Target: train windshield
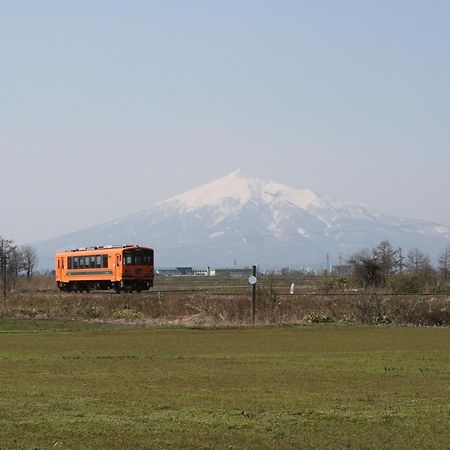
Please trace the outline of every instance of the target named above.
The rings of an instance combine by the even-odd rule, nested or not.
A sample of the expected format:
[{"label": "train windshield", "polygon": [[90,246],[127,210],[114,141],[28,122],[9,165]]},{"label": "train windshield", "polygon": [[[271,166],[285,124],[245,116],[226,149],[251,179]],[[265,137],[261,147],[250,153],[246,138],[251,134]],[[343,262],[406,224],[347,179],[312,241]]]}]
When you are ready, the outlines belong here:
[{"label": "train windshield", "polygon": [[128,250],[124,251],[123,256],[123,260],[125,265],[153,265],[153,251],[145,249],[134,249],[132,250]]}]

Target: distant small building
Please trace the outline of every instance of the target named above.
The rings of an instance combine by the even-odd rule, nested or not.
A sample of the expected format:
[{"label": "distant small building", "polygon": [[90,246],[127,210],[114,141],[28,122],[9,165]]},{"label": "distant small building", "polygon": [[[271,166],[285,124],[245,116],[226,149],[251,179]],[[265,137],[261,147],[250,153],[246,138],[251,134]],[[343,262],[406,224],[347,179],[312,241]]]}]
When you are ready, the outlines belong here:
[{"label": "distant small building", "polygon": [[208,267],[209,268],[203,269],[194,269],[193,271],[193,275],[196,276],[215,276],[215,270]]},{"label": "distant small building", "polygon": [[168,268],[158,268],[155,273],[160,276],[215,276],[215,270],[211,270],[210,266],[206,267],[196,268],[189,266],[180,266],[182,267]]},{"label": "distant small building", "polygon": [[193,268],[188,266],[184,266],[182,267],[176,267],[176,269],[179,275],[193,275]]},{"label": "distant small building", "polygon": [[176,268],[159,268],[155,270],[156,275],[161,276],[174,276],[179,275],[179,274]]},{"label": "distant small building", "polygon": [[253,274],[252,268],[248,267],[244,268],[224,268],[216,269],[215,272],[216,276],[249,276]]}]

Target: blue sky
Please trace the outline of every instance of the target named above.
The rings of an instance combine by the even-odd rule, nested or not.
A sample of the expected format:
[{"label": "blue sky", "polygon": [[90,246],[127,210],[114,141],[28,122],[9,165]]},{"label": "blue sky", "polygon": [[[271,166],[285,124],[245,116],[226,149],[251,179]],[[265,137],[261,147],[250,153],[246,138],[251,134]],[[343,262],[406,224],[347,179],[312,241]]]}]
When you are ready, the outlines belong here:
[{"label": "blue sky", "polygon": [[166,198],[241,168],[251,175],[314,191],[340,200],[360,202],[388,214],[419,218],[450,224],[449,194],[450,138],[450,1],[153,1],[28,1],[0,2],[0,151],[2,206],[0,213],[0,235],[23,243],[70,232],[138,211]]}]

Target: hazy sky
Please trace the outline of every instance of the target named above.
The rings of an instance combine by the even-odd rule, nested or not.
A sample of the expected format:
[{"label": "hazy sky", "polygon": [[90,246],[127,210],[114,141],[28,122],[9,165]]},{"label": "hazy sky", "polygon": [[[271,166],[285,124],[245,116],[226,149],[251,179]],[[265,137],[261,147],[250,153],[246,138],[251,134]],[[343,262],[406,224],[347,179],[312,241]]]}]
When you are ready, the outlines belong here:
[{"label": "hazy sky", "polygon": [[144,209],[166,198],[242,168],[247,174],[314,191],[339,200],[360,202],[391,215],[414,217],[450,224],[450,2],[446,0],[364,1],[109,1],[16,1],[0,1],[0,235],[22,244],[88,227]]}]

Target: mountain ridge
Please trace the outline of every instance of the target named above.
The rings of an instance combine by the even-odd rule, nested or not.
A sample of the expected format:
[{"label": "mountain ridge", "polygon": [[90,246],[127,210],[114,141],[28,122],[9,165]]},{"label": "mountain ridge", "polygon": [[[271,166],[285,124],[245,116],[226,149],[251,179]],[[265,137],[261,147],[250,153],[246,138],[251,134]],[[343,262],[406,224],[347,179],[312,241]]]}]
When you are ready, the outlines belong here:
[{"label": "mountain ridge", "polygon": [[52,267],[53,253],[69,248],[134,242],[154,247],[156,251],[156,265],[161,266],[192,265],[231,266],[237,262],[241,265],[256,264],[268,269],[283,266],[321,266],[328,254],[333,261],[347,257],[353,252],[384,240],[390,240],[393,244],[408,248],[419,247],[433,256],[445,247],[450,234],[449,227],[421,220],[395,217],[371,210],[362,204],[337,201],[319,195],[309,189],[295,189],[277,182],[248,177],[239,169],[230,174],[167,199],[139,212],[90,228],[43,241],[34,244],[43,267]]}]

